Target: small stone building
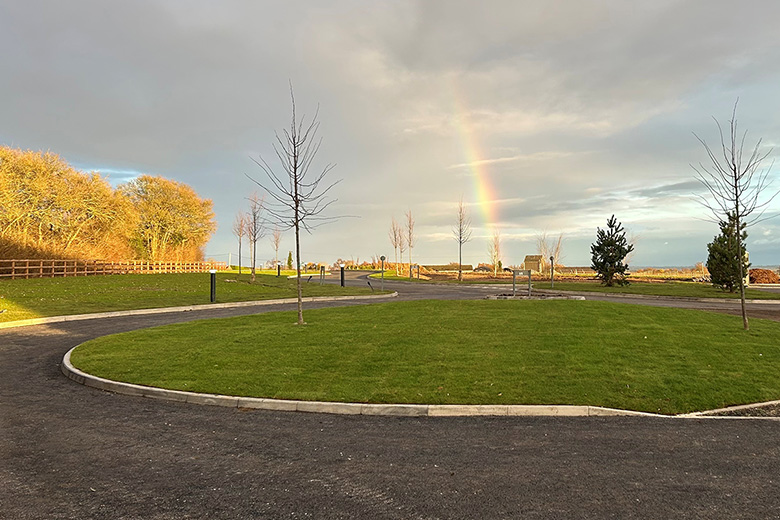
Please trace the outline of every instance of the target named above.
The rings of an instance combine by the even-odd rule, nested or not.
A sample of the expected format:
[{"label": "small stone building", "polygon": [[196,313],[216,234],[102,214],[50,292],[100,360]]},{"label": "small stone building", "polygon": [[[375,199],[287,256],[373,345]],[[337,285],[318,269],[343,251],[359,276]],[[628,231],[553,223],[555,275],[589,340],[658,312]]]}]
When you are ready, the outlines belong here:
[{"label": "small stone building", "polygon": [[524,268],[531,271],[536,272],[541,272],[542,262],[542,255],[526,255],[524,261]]}]

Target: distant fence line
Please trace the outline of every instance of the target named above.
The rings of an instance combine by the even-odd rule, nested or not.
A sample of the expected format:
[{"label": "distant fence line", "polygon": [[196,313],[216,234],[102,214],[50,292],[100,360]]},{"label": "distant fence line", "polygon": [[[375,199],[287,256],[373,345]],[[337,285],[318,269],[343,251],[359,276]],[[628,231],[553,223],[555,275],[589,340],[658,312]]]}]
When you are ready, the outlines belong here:
[{"label": "distant fence line", "polygon": [[205,272],[212,269],[226,269],[227,265],[223,262],[165,262],[131,261],[118,262],[94,260],[33,259],[13,259],[11,260],[0,260],[0,278],[30,278],[126,274],[181,273]]},{"label": "distant fence line", "polygon": [[568,267],[557,265],[556,264],[555,271],[558,274],[572,274],[576,275],[580,274],[585,275],[594,275],[597,273],[590,267]]}]

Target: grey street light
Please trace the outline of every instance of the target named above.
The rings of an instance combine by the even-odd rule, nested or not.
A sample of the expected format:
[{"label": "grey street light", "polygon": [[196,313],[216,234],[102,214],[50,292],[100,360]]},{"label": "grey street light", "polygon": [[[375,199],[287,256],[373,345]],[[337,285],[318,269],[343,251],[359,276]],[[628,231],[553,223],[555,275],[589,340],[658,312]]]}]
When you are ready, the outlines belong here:
[{"label": "grey street light", "polygon": [[551,289],[555,288],[554,287],[554,256],[550,256],[551,276]]},{"label": "grey street light", "polygon": [[381,265],[381,290],[384,291],[384,263],[386,258],[383,254],[381,257],[380,255]]}]

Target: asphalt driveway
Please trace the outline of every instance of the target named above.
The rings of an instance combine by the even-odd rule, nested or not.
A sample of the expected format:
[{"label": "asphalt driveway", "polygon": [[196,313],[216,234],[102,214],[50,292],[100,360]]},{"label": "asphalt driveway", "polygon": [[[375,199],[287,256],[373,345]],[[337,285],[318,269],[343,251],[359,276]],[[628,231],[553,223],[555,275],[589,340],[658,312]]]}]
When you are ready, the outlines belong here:
[{"label": "asphalt driveway", "polygon": [[[758,419],[578,418],[513,417],[415,418],[348,416],[240,410],[190,405],[110,394],[76,384],[59,374],[59,363],[67,349],[87,339],[114,332],[203,317],[245,314],[272,309],[247,308],[86,321],[0,330],[0,519],[102,518],[175,519],[188,518],[752,518],[780,518],[780,421]],[[496,291],[476,288],[437,288],[388,283],[402,292],[401,298],[472,298]]]}]

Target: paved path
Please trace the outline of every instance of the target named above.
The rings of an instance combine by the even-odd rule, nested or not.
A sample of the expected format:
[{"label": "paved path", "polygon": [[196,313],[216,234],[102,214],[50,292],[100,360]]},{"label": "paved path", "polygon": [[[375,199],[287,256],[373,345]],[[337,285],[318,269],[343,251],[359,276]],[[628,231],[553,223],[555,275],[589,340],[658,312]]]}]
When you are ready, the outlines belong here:
[{"label": "paved path", "polygon": [[[74,384],[59,373],[60,358],[73,344],[104,334],[209,316],[225,316],[269,311],[259,307],[74,322],[0,331],[0,519],[112,518],[147,519],[224,518],[780,518],[780,422],[768,420],[687,420],[632,418],[387,418],[253,411],[187,405],[110,394]],[[472,297],[495,292],[489,289],[388,284],[401,292],[401,299]]]}]

